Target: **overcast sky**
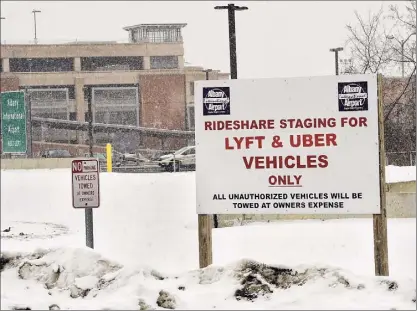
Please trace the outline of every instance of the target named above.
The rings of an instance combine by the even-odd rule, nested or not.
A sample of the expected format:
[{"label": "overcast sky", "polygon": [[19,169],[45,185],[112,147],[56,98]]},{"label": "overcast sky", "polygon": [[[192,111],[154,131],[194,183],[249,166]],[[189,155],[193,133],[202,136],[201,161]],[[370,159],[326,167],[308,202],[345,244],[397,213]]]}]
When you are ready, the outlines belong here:
[{"label": "overcast sky", "polygon": [[[95,2],[79,1],[1,1],[1,15],[7,19],[1,21],[1,39],[3,43],[27,43],[33,41],[34,31],[32,10],[37,9],[43,11],[37,15],[37,30],[39,43],[96,40],[126,40],[128,35],[122,28],[126,26],[144,23],[188,23],[183,31],[186,63],[229,72],[229,59],[227,12],[214,10],[214,5],[224,5],[229,2],[206,2],[190,1],[186,2],[138,1],[99,1]],[[387,7],[391,4],[402,4],[398,2],[362,1],[286,1],[235,1],[235,5],[247,5],[249,10],[236,13],[238,78],[285,77],[325,75],[334,75],[334,54],[329,52],[329,48],[344,46],[347,36],[346,24],[355,21],[354,10],[362,14],[377,10],[382,6]],[[342,51],[341,58],[347,57]]]}]

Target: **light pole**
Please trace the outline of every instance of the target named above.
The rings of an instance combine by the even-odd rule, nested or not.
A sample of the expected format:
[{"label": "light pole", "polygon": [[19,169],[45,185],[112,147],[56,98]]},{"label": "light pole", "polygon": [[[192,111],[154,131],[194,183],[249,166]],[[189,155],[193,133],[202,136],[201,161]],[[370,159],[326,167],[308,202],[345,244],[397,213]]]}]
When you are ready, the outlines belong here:
[{"label": "light pole", "polygon": [[39,10],[33,9],[32,14],[33,12],[34,18],[34,43],[37,44],[37,30],[36,17],[36,13],[41,13],[41,11]]},{"label": "light pole", "polygon": [[339,66],[338,61],[339,63],[338,54],[339,52],[344,50],[343,49],[342,47],[338,47],[336,48],[332,48],[331,47],[330,52],[334,52],[335,54],[335,69],[336,75],[339,75]]},{"label": "light pole", "polygon": [[394,39],[400,44],[401,48],[401,65],[402,77],[406,76],[405,75],[405,56],[404,49],[406,42],[412,37],[410,36],[416,35],[416,32],[412,33],[404,40],[399,40],[393,36],[391,34],[390,36],[386,36],[387,39],[392,40]]},{"label": "light pole", "polygon": [[226,6],[215,6],[214,9],[219,10],[227,9],[228,11],[229,36],[229,45],[230,61],[230,65],[231,79],[237,79],[237,67],[236,44],[236,40],[235,17],[235,11],[239,11],[248,10],[248,7],[244,6],[236,6],[233,4],[229,4]]}]

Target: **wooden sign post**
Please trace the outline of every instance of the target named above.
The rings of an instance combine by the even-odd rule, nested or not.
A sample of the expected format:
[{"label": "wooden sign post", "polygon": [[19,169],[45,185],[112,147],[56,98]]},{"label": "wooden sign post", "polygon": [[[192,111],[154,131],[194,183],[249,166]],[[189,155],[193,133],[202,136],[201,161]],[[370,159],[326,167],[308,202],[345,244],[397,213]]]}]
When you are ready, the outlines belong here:
[{"label": "wooden sign post", "polygon": [[380,184],[380,200],[381,214],[373,214],[373,225],[374,249],[375,276],[389,276],[388,249],[386,203],[386,193],[385,172],[386,162],[384,140],[384,122],[383,103],[382,80],[382,75],[378,73],[378,119],[379,141],[379,160],[380,164],[379,168]]},{"label": "wooden sign post", "polygon": [[212,248],[212,223],[211,219],[212,219],[211,215],[199,214],[198,217],[198,227],[199,249],[199,264],[200,268],[205,268],[213,263]]}]

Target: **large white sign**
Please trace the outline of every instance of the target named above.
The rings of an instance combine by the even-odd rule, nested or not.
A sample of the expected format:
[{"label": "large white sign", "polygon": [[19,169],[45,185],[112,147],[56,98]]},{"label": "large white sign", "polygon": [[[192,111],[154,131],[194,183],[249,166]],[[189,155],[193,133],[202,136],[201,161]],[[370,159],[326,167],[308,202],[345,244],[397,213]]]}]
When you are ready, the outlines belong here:
[{"label": "large white sign", "polygon": [[95,159],[83,160],[79,159],[72,161],[72,199],[74,208],[95,208],[100,206],[99,172],[99,162]]},{"label": "large white sign", "polygon": [[202,214],[380,214],[380,204],[377,75],[332,76],[282,79],[232,80],[220,80],[199,81],[195,83],[196,180],[197,185],[197,213]]}]

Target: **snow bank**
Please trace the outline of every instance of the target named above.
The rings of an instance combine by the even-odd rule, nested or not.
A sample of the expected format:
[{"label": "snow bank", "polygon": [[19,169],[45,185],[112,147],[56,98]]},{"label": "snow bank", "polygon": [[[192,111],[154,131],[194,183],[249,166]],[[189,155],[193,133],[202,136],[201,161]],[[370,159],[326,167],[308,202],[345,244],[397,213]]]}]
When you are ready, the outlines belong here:
[{"label": "snow bank", "polygon": [[[374,278],[372,219],[281,221],[275,223],[217,229],[213,230],[213,259],[216,266],[198,271],[198,249],[197,216],[195,210],[195,173],[131,174],[101,173],[102,206],[94,211],[94,227],[95,251],[79,247],[85,246],[84,210],[74,210],[71,205],[71,176],[68,170],[2,171],[1,194],[1,228],[11,229],[1,233],[2,255],[1,259],[1,309],[21,308],[44,309],[56,309],[55,303],[62,309],[159,309],[163,308],[190,309],[379,309],[415,309],[416,244],[416,219],[388,219],[390,278]],[[249,258],[266,264],[262,265],[241,258]],[[274,264],[287,265],[278,267]]]},{"label": "snow bank", "polygon": [[[187,269],[198,264],[198,254],[190,255],[188,251],[178,253],[178,244],[181,243],[185,249],[196,249],[198,245],[197,234],[197,217],[195,211],[195,182],[194,173],[182,173],[142,174],[104,173],[100,174],[101,195],[101,207],[94,210],[94,224],[95,248],[105,255],[111,255],[122,262],[136,264],[139,257],[142,262],[155,264],[157,269],[163,265],[166,271],[178,270],[178,264],[186,265]],[[32,251],[39,245],[32,244],[28,238],[34,232],[45,232],[41,245],[48,248],[63,245],[74,247],[85,245],[85,222],[84,209],[73,209],[71,201],[71,175],[69,170],[57,169],[55,170],[15,170],[2,172],[1,194],[1,229],[12,227],[11,233],[2,233],[2,244],[9,250],[22,251],[22,244],[15,239],[3,239],[5,235],[19,236],[20,232],[26,234],[19,239],[28,241],[24,247],[25,250]],[[66,228],[66,234],[61,234],[55,239],[48,238],[46,233],[53,233],[52,224],[56,224]],[[167,260],[166,255],[155,257],[162,251],[166,254],[171,254],[172,260]],[[36,234],[36,238],[40,238],[40,234]]]},{"label": "snow bank", "polygon": [[192,271],[177,275],[162,275],[145,267],[132,269],[113,262],[90,250],[67,248],[61,248],[29,254],[4,254],[9,261],[2,273],[2,283],[8,285],[2,287],[1,304],[4,309],[26,306],[32,309],[46,309],[55,304],[62,309],[119,309],[218,309],[372,309],[415,309],[415,283],[411,280],[394,281],[388,278],[372,277],[363,278],[341,270],[329,267],[305,266],[294,267],[272,266],[249,260],[242,260],[223,267],[212,266],[205,269]]},{"label": "snow bank", "polygon": [[394,183],[412,181],[416,181],[416,166],[404,166],[400,167],[390,165],[386,167],[386,182],[389,183]]},{"label": "snow bank", "polygon": [[[140,174],[106,173],[101,174],[102,206],[94,211],[94,234],[95,250],[101,254],[128,265],[149,265],[160,271],[178,273],[198,268],[198,249],[197,216],[195,210],[195,174],[185,173]],[[213,231],[213,258],[215,264],[225,265],[242,258],[249,258],[269,264],[320,264],[337,266],[364,275],[373,275],[373,260],[372,219],[334,220],[280,221],[274,224],[257,225],[217,229]],[[68,170],[50,170],[2,171],[1,194],[1,229],[11,227],[11,232],[2,232],[2,250],[35,252],[37,248],[76,247],[85,246],[85,228],[84,211],[71,208],[71,176]],[[389,219],[390,273],[396,277],[416,273],[416,219]]]}]

